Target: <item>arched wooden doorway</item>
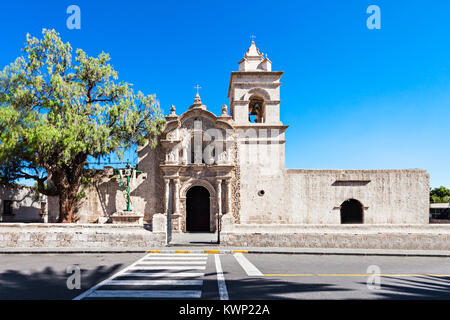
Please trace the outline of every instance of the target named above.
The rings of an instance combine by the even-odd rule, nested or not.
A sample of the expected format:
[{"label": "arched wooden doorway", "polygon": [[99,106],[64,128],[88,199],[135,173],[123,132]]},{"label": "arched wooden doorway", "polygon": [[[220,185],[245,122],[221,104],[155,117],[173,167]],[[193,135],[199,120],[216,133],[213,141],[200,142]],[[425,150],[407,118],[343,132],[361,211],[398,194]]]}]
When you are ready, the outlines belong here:
[{"label": "arched wooden doorway", "polygon": [[352,199],[348,199],[342,203],[340,211],[341,217],[341,224],[362,224],[363,222],[363,205],[358,200]]},{"label": "arched wooden doorway", "polygon": [[205,187],[199,186],[193,186],[187,191],[186,196],[186,231],[191,232],[210,232],[210,195],[208,191]]}]

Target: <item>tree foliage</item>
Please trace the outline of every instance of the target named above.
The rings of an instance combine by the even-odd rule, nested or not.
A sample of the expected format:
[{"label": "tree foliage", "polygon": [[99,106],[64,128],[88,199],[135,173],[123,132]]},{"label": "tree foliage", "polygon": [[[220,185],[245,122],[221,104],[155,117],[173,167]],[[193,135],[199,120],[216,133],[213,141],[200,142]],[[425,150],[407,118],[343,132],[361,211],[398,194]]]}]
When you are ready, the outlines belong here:
[{"label": "tree foliage", "polygon": [[431,203],[449,203],[450,201],[450,190],[443,186],[440,186],[442,187],[432,189],[430,192],[430,199]]},{"label": "tree foliage", "polygon": [[27,34],[24,54],[0,72],[0,182],[10,183],[20,178],[35,179],[41,193],[60,196],[60,222],[73,222],[73,209],[76,203],[76,196],[84,175],[84,168],[88,155],[97,158],[126,149],[136,144],[148,143],[152,146],[156,146],[157,138],[164,126],[163,116],[154,95],[145,95],[141,92],[134,92],[131,84],[118,81],[118,74],[109,62],[111,57],[103,52],[96,57],[90,57],[81,49],[76,50],[74,59],[71,45],[63,42],[56,30],[43,30],[41,40]]}]

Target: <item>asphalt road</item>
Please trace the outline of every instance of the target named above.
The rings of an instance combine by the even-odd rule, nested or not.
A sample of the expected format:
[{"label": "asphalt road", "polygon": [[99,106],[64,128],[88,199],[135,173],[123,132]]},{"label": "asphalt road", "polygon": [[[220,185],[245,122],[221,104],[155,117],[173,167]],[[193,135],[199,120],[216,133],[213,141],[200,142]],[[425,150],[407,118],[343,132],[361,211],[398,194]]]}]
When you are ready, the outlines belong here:
[{"label": "asphalt road", "polygon": [[[175,254],[169,255],[155,254],[5,254],[0,256],[0,299],[73,299],[85,293],[82,299],[116,298],[207,299],[407,299],[450,299],[450,258],[426,257],[394,257],[372,256],[259,254],[213,254],[203,255]],[[74,266],[79,266],[81,288],[68,288],[67,281],[74,285]],[[95,287],[103,281],[102,285]]]}]

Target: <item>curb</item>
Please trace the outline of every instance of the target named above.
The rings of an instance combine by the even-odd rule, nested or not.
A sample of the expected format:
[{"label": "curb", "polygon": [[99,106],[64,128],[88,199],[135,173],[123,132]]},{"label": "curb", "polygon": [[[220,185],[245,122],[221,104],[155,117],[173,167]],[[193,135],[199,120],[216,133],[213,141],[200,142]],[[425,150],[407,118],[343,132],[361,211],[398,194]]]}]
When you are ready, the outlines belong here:
[{"label": "curb", "polygon": [[247,250],[147,250],[146,253],[152,253],[159,254],[157,253],[166,254],[223,254],[244,253],[252,253]]},{"label": "curb", "polygon": [[58,250],[51,248],[41,249],[28,249],[21,250],[4,250],[0,249],[0,254],[111,254],[138,253],[143,254],[147,253],[160,254],[233,254],[237,253],[254,254],[269,254],[310,255],[336,255],[359,256],[388,256],[411,257],[450,257],[450,251],[446,251],[432,250],[428,251],[424,250],[397,250],[393,251],[373,250],[354,250],[324,249],[326,248],[310,250],[303,248],[289,250],[283,249],[276,249],[250,248],[245,250],[239,249],[188,249],[184,250],[168,249],[159,249],[149,250],[134,248],[113,250],[106,250],[72,249],[74,250],[62,249]]}]

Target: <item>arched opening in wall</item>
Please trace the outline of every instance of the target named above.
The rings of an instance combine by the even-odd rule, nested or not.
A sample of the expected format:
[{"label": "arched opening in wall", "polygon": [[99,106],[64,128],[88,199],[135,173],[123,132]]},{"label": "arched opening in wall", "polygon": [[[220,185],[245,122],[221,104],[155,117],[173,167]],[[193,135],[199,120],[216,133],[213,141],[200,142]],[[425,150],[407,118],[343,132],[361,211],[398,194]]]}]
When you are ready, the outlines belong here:
[{"label": "arched opening in wall", "polygon": [[209,191],[205,188],[201,186],[192,186],[186,194],[186,231],[191,232],[210,232],[210,196]]},{"label": "arched opening in wall", "polygon": [[249,100],[249,110],[248,108],[249,116],[249,122],[252,123],[261,123],[265,122],[265,104],[264,99],[262,96],[258,95],[252,95]]},{"label": "arched opening in wall", "polygon": [[352,199],[348,199],[341,204],[340,212],[341,218],[341,224],[362,224],[363,222],[363,205],[358,200]]}]

